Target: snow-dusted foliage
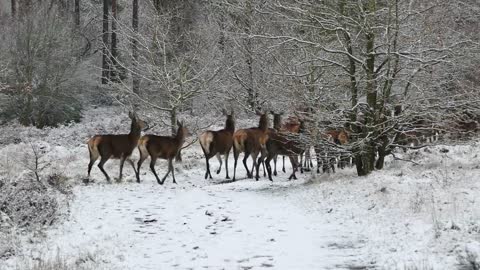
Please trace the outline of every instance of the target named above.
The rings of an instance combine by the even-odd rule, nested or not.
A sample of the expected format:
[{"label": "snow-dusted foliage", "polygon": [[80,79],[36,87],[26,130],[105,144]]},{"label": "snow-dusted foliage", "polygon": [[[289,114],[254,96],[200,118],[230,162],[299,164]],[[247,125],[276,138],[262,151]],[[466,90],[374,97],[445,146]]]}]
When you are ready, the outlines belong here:
[{"label": "snow-dusted foliage", "polygon": [[[305,0],[216,0],[208,1],[74,0],[0,0],[0,270],[23,269],[386,269],[479,269],[480,223],[479,190],[480,72],[479,2],[471,0],[347,0],[327,1]],[[94,135],[127,134],[131,128],[128,113],[133,111],[149,124],[146,134],[169,135],[176,131],[177,120],[182,120],[193,136],[187,137],[181,152],[182,162],[174,166],[178,186],[168,181],[158,186],[146,161],[141,170],[141,183],[136,183],[135,172],[129,164],[123,168],[123,181],[108,183],[97,166],[93,166],[90,179],[86,179],[89,154],[86,143]],[[311,154],[313,170],[298,171],[299,181],[285,181],[297,156],[287,155],[286,173],[282,173],[280,156],[274,181],[246,179],[243,158],[228,161],[229,174],[236,167],[237,182],[224,181],[224,168],[210,180],[205,180],[205,156],[196,139],[206,129],[222,129],[225,120],[220,110],[235,111],[235,129],[257,127],[259,113],[268,112],[268,117],[283,115],[276,127],[252,139],[247,131],[236,134],[267,154],[289,148]],[[111,157],[104,167],[110,176],[117,177],[120,163]],[[167,170],[164,160],[158,160],[154,169],[161,175]],[[267,147],[271,138],[281,138],[286,144]],[[210,159],[212,171],[222,164]],[[138,152],[135,148],[131,159],[137,164]]]}]

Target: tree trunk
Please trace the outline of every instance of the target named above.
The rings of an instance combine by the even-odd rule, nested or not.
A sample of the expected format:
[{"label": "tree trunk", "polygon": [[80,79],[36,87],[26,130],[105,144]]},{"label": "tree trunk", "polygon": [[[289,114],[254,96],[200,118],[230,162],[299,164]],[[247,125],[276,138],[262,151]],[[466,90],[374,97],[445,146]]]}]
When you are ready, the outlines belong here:
[{"label": "tree trunk", "polygon": [[[377,117],[377,95],[375,69],[375,36],[372,29],[366,29],[365,37],[366,39],[366,49],[367,55],[365,73],[366,71],[366,91],[368,108],[365,119],[365,126],[362,131],[365,142],[359,158],[362,162],[360,170],[361,174],[365,175],[374,170],[376,145],[372,139],[366,136],[374,136],[379,133],[376,129]],[[370,18],[376,11],[376,7],[375,0],[369,0],[366,10],[368,14],[370,20],[374,20],[374,18]]]},{"label": "tree trunk", "polygon": [[375,165],[375,169],[379,170],[383,169],[384,165],[384,163],[386,155],[385,149],[379,149],[378,152],[378,158]]},{"label": "tree trunk", "polygon": [[16,0],[11,0],[11,13],[12,17],[15,17],[16,13]]},{"label": "tree trunk", "polygon": [[254,73],[253,64],[254,60],[253,55],[253,48],[252,39],[250,35],[252,31],[251,27],[251,22],[253,14],[253,9],[251,0],[247,0],[246,5],[246,12],[245,27],[246,41],[245,45],[246,57],[246,63],[248,71],[247,92],[247,103],[253,110],[257,110],[257,105],[255,89],[254,82]]},{"label": "tree trunk", "polygon": [[78,28],[80,25],[80,0],[75,0],[74,6],[75,20],[75,24]]},{"label": "tree trunk", "polygon": [[132,85],[132,89],[135,94],[139,94],[140,80],[138,73],[137,67],[138,65],[138,40],[137,42],[138,34],[139,23],[138,14],[138,0],[133,0],[132,26],[132,27],[134,31],[134,36],[132,40],[132,50],[133,64]]},{"label": "tree trunk", "polygon": [[111,0],[112,9],[112,13],[111,34],[111,60],[110,77],[112,81],[117,82],[118,82],[118,71],[117,69],[118,65],[117,58],[118,60],[117,43],[117,23],[116,25],[117,17],[117,0]]},{"label": "tree trunk", "polygon": [[109,22],[108,24],[109,10],[108,8],[109,0],[103,0],[103,22],[102,39],[103,43],[102,54],[102,81],[101,79],[102,84],[107,84],[109,80],[108,54],[108,45],[109,41],[108,28]]}]

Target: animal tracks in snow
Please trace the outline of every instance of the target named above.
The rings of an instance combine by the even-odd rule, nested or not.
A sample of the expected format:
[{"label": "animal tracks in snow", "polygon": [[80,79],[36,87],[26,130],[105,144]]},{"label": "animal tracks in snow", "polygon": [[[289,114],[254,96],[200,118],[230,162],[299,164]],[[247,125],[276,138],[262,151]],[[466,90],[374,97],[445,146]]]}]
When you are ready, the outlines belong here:
[{"label": "animal tracks in snow", "polygon": [[[172,189],[147,182],[139,184],[123,184],[79,186],[75,188],[76,198],[72,205],[72,216],[48,236],[48,248],[53,251],[57,249],[74,254],[86,250],[93,246],[109,259],[106,269],[157,269],[333,269],[344,268],[354,262],[359,252],[359,247],[355,239],[350,239],[348,234],[341,236],[337,229],[312,216],[281,195],[289,189],[268,190],[271,183],[250,182],[194,187],[179,186]],[[80,230],[84,236],[78,237]]]}]

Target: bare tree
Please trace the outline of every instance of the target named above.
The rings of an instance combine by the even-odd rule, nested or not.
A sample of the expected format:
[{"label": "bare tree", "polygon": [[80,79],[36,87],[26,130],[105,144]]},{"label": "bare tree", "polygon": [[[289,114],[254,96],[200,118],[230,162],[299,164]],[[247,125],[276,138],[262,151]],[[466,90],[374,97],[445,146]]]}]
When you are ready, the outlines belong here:
[{"label": "bare tree", "polygon": [[111,0],[112,11],[111,30],[111,58],[110,77],[112,81],[116,82],[120,78],[117,78],[118,74],[118,70],[117,60],[118,56],[117,45],[117,25],[118,15],[117,8],[118,10],[117,0]]},{"label": "bare tree", "polygon": [[74,7],[75,20],[75,24],[78,28],[80,25],[80,0],[75,0]]},{"label": "bare tree", "polygon": [[[178,113],[187,108],[191,102],[207,89],[220,70],[214,60],[215,50],[211,50],[211,35],[205,35],[204,29],[186,30],[180,34],[172,35],[172,28],[175,23],[174,17],[179,16],[176,12],[181,10],[173,9],[174,13],[170,12],[159,14],[154,6],[148,11],[153,12],[148,16],[144,16],[146,21],[142,26],[142,32],[138,32],[137,27],[129,27],[121,25],[118,32],[121,37],[130,38],[134,47],[133,51],[124,46],[119,47],[123,56],[118,63],[134,77],[142,80],[142,91],[138,92],[127,84],[123,83],[118,84],[119,89],[126,93],[135,101],[146,107],[150,107],[168,115],[171,129],[175,134]],[[183,48],[189,47],[189,50],[183,50],[176,46],[182,42],[186,43]]]},{"label": "bare tree", "polygon": [[16,0],[11,0],[11,13],[12,17],[15,17],[16,13]]},{"label": "bare tree", "polygon": [[103,0],[103,17],[102,40],[103,44],[102,51],[102,75],[101,80],[102,84],[107,84],[110,78],[109,77],[110,74],[109,69],[109,60],[108,62],[109,54],[108,48],[109,40],[109,0]]},{"label": "bare tree", "polygon": [[[135,70],[137,69],[138,59],[138,45],[137,38],[139,30],[137,29],[139,28],[138,9],[139,9],[138,0],[133,0],[133,5],[132,22],[132,26],[134,34],[134,39],[133,37],[131,41],[132,43],[132,47],[133,69]],[[139,94],[140,80],[138,74],[134,72],[132,75],[132,92],[138,95]]]},{"label": "bare tree", "polygon": [[[426,30],[420,40],[413,38],[413,33],[406,29],[420,29],[419,25],[430,26],[425,23],[434,9],[438,12],[448,8],[444,4],[433,2],[413,4],[398,0],[389,0],[381,1],[369,0],[360,2],[345,0],[322,2],[305,0],[301,1],[275,1],[263,12],[273,14],[285,22],[284,31],[280,34],[270,33],[252,36],[273,41],[272,47],[280,47],[288,44],[310,53],[309,57],[302,61],[292,58],[295,69],[282,76],[295,76],[305,82],[306,90],[301,93],[310,93],[307,98],[316,100],[313,104],[315,110],[310,112],[310,116],[320,135],[328,126],[350,128],[355,142],[348,147],[354,154],[358,175],[364,175],[383,167],[384,157],[389,154],[397,147],[403,147],[401,140],[403,135],[413,134],[427,136],[436,128],[433,119],[445,116],[445,111],[439,108],[447,108],[447,100],[437,98],[438,92],[444,90],[438,85],[427,84],[427,76],[440,78],[444,73],[439,71],[449,67],[457,55],[462,53],[468,40],[459,38],[434,42],[434,34]],[[394,114],[393,109],[398,106],[403,108],[400,114]],[[318,136],[313,139],[315,144],[324,143]],[[457,93],[443,93],[462,99]],[[297,95],[297,99],[306,97],[305,95]]]}]

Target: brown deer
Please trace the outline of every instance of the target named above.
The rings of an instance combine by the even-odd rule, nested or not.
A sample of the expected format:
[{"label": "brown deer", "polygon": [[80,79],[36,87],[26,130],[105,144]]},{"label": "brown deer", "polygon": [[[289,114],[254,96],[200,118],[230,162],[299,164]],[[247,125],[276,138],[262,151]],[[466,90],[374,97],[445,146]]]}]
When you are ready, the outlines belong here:
[{"label": "brown deer", "polygon": [[206,169],[205,178],[206,180],[209,176],[212,180],[210,169],[209,159],[216,155],[220,165],[216,173],[219,174],[222,166],[222,162],[221,155],[225,156],[226,179],[230,179],[228,169],[228,159],[230,151],[233,145],[233,135],[235,131],[234,113],[233,109],[229,115],[224,109],[223,114],[227,116],[224,129],[216,131],[206,131],[201,134],[199,138],[199,141],[206,159]]},{"label": "brown deer", "polygon": [[[337,151],[333,145],[343,145],[347,144],[349,140],[349,136],[347,131],[343,129],[331,129],[333,130],[328,130],[324,133],[320,135],[321,139],[325,141],[324,143],[316,144],[314,148],[317,158],[317,173],[320,173],[320,165],[322,165],[322,172],[330,173],[330,168],[334,174],[335,172],[334,164],[336,159],[335,155]],[[347,158],[344,154],[340,154],[340,158],[339,167],[343,169],[347,163]]]},{"label": "brown deer", "polygon": [[[150,156],[151,160],[150,165],[150,169],[156,178],[158,183],[162,185],[169,174],[172,173],[173,183],[177,183],[175,179],[173,163],[173,160],[179,153],[187,135],[189,135],[189,131],[184,127],[183,123],[177,121],[178,129],[175,136],[166,136],[146,135],[139,139],[138,148],[140,152],[140,158],[138,162],[136,175],[138,184],[140,181],[140,168],[145,159]],[[168,160],[168,170],[164,177],[160,180],[155,170],[155,165],[158,158],[164,159]]]},{"label": "brown deer", "polygon": [[269,133],[268,139],[266,143],[266,147],[267,153],[265,162],[267,167],[268,176],[270,181],[273,181],[271,167],[269,162],[278,155],[283,155],[289,157],[291,163],[293,168],[292,173],[289,177],[289,180],[293,179],[297,179],[295,174],[297,171],[299,166],[298,157],[300,155],[305,151],[305,142],[303,142],[300,135],[304,133],[304,124],[301,120],[298,132],[294,133],[286,131],[274,131]]},{"label": "brown deer", "polygon": [[[253,170],[257,167],[256,178],[258,181],[259,175],[257,164],[257,157],[260,152],[262,156],[266,156],[265,149],[265,145],[268,138],[268,117],[267,113],[263,113],[257,112],[257,115],[260,115],[259,126],[247,129],[241,129],[236,131],[233,136],[234,164],[234,175],[233,179],[235,182],[236,176],[236,170],[238,158],[240,153],[244,153],[243,163],[247,173],[247,178],[253,178]],[[247,160],[251,154],[253,161],[252,171],[249,170],[247,164]]]},{"label": "brown deer", "polygon": [[[276,113],[274,111],[270,111],[273,116],[273,129],[271,128],[269,128],[269,133],[283,130],[281,118],[284,112]],[[273,157],[274,165],[274,171],[273,173],[276,177],[277,175],[277,159],[278,155],[277,155]],[[283,167],[282,169],[284,173],[285,171],[285,157],[283,157]],[[264,169],[265,172],[265,165],[263,165]]]},{"label": "brown deer", "polygon": [[128,160],[134,169],[135,173],[136,173],[134,164],[130,157],[138,142],[141,135],[141,131],[147,127],[147,123],[139,119],[135,113],[130,112],[128,116],[132,119],[130,134],[114,135],[96,135],[88,141],[88,146],[90,157],[90,161],[88,167],[88,178],[90,178],[90,174],[92,167],[96,160],[100,157],[100,161],[98,165],[99,168],[105,176],[107,181],[110,182],[110,178],[102,166],[111,158],[120,159],[120,172],[118,181],[121,181],[123,168],[125,160]]},{"label": "brown deer", "polygon": [[[292,117],[292,116],[287,119],[285,123],[281,124],[281,114],[283,113],[277,114],[273,112],[272,113],[274,116],[273,125],[275,130],[282,132],[299,133],[300,127],[300,121],[298,116]],[[303,152],[300,156],[300,169],[302,174],[304,170],[304,166],[306,167],[305,171],[309,171],[313,165],[310,156],[310,147],[306,145],[304,150],[305,156],[305,165],[303,165]],[[277,172],[276,165],[277,157],[274,157],[273,162],[274,160],[274,173],[273,171],[274,176],[277,176]],[[285,155],[282,158],[282,170],[284,173],[286,172],[285,167]]]}]

